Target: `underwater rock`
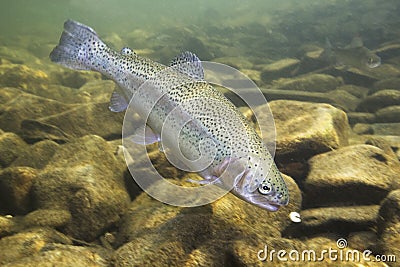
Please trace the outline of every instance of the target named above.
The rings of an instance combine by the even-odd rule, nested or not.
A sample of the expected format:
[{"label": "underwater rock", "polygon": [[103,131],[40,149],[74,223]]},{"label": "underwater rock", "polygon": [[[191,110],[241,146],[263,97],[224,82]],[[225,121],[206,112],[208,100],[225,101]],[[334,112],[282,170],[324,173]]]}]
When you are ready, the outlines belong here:
[{"label": "underwater rock", "polygon": [[185,37],[182,46],[182,51],[190,51],[196,54],[201,60],[206,61],[211,60],[214,56],[209,52],[213,49],[209,49],[205,43],[199,38],[192,35],[193,36]]},{"label": "underwater rock", "polygon": [[[303,160],[308,158],[316,154],[322,153],[342,146],[347,145],[349,127],[346,115],[343,111],[336,108],[328,104],[319,104],[295,101],[283,100],[278,100],[268,103],[275,121],[276,129],[276,155],[278,159],[291,159],[295,158]],[[266,143],[271,142],[271,138],[268,133],[263,133],[263,138]],[[267,110],[264,113],[261,109],[269,107],[258,106],[260,114],[268,114]],[[262,116],[258,120],[263,121],[268,120]]]},{"label": "underwater rock", "polygon": [[37,177],[37,172],[35,169],[28,167],[8,167],[10,168],[3,169],[0,173],[0,209],[4,212],[9,213],[14,215],[19,214],[24,214],[32,209],[32,201],[30,193],[31,188],[34,181]]},{"label": "underwater rock", "polygon": [[354,133],[361,135],[369,134],[373,134],[374,132],[374,130],[370,124],[364,123],[356,123],[353,127],[352,129]]},{"label": "underwater rock", "polygon": [[370,89],[365,87],[353,85],[351,84],[346,84],[335,88],[338,90],[342,90],[346,91],[356,97],[360,99],[366,97],[370,90]]},{"label": "underwater rock", "polygon": [[358,232],[353,232],[349,234],[347,239],[348,241],[349,247],[356,249],[360,251],[370,250],[372,251],[376,251],[376,247],[378,240],[376,232],[372,231],[360,231]]},{"label": "underwater rock", "polygon": [[19,46],[9,46],[11,47],[4,46],[0,46],[0,60],[4,59],[14,64],[39,63],[39,59],[32,54],[26,50],[18,47]]},{"label": "underwater rock", "polygon": [[36,119],[42,117],[50,116],[59,113],[69,110],[74,105],[67,105],[57,101],[33,95],[33,94],[24,93],[17,89],[13,88],[2,88],[0,91],[0,99],[4,99],[4,102],[2,101],[0,116],[0,128],[5,131],[14,132],[20,135],[21,131],[21,121],[28,119]]},{"label": "underwater rock", "polygon": [[13,133],[8,132],[0,134],[0,167],[5,167],[9,166],[12,162],[28,149],[29,146],[17,135]]},{"label": "underwater rock", "polygon": [[358,123],[374,123],[376,120],[376,116],[374,113],[360,112],[347,112],[347,115],[350,126]]},{"label": "underwater rock", "polygon": [[40,70],[30,68],[24,65],[13,65],[5,67],[1,67],[0,82],[0,87],[12,87],[19,88],[27,90],[30,88],[40,89],[45,88],[50,81],[50,79],[46,73]]},{"label": "underwater rock", "polygon": [[98,135],[104,138],[109,139],[119,138],[121,136],[122,124],[124,113],[114,113],[109,111],[109,103],[90,103],[84,104],[76,105],[68,110],[54,115],[43,117],[33,120],[24,120],[21,124],[21,135],[27,140],[40,140],[47,139],[64,142],[70,139],[90,134]]},{"label": "underwater rock", "polygon": [[291,236],[313,236],[322,233],[327,232],[331,233],[334,232],[342,235],[346,235],[350,232],[367,230],[375,225],[378,215],[379,205],[373,205],[369,206],[357,206],[335,207],[325,207],[303,210],[300,212],[301,216],[301,224],[294,224],[293,227],[288,230]]},{"label": "underwater rock", "polygon": [[0,239],[4,237],[15,233],[19,231],[17,230],[21,230],[21,227],[18,227],[16,221],[15,223],[14,217],[10,217],[10,215],[2,216],[0,214]]},{"label": "underwater rock", "polygon": [[257,85],[261,85],[262,83],[261,76],[261,72],[257,70],[251,69],[240,69],[240,72],[247,76],[250,79]]},{"label": "underwater rock", "polygon": [[86,102],[87,103],[105,103],[109,102],[113,91],[118,87],[113,81],[109,80],[95,80],[93,81],[89,81],[79,88],[75,98],[79,99],[82,103]]},{"label": "underwater rock", "polygon": [[261,88],[261,90],[264,95],[269,101],[276,100],[284,99],[285,100],[293,100],[309,102],[334,104],[334,101],[330,99],[327,95],[328,94],[317,92],[298,91],[292,90],[284,90],[268,88]]},{"label": "underwater rock", "polygon": [[398,66],[390,64],[383,64],[378,67],[373,69],[373,71],[371,71],[371,77],[375,77],[375,78],[380,80],[389,79],[395,77],[399,77],[400,75],[400,69]]},{"label": "underwater rock", "polygon": [[375,123],[370,125],[371,128],[373,133],[376,135],[389,135],[398,136],[400,132],[400,123]]},{"label": "underwater rock", "polygon": [[10,266],[21,267],[31,267],[47,265],[48,266],[62,266],[60,267],[79,266],[104,267],[110,266],[109,260],[111,257],[112,252],[105,249],[100,246],[75,246],[56,243],[51,243],[46,245],[36,253],[28,256],[24,255],[21,259],[10,262]]},{"label": "underwater rock", "polygon": [[322,74],[307,74],[301,77],[291,78],[282,78],[274,81],[272,84],[273,87],[278,89],[291,90],[307,91],[316,92],[327,92],[335,89],[343,84],[343,80],[340,78],[334,77],[330,75]]},{"label": "underwater rock", "polygon": [[[118,246],[114,259],[116,266],[136,265],[140,266],[153,265],[151,266],[182,265],[197,262],[205,262],[213,266],[226,258],[225,255],[236,255],[231,246],[238,240],[248,245],[257,244],[263,248],[265,238],[280,238],[282,230],[292,223],[289,218],[289,212],[294,211],[299,211],[301,204],[301,193],[295,182],[289,176],[284,176],[289,188],[291,199],[287,207],[283,207],[276,212],[271,212],[261,209],[242,200],[229,193],[215,202],[204,206],[188,208],[170,206],[153,199],[143,192],[132,202],[128,211],[120,221],[120,228],[116,238],[116,246]],[[155,190],[164,190],[154,183]]]},{"label": "underwater rock", "polygon": [[49,140],[45,140],[36,143],[30,146],[24,150],[19,153],[17,159],[12,162],[11,166],[24,166],[33,168],[37,169],[41,169],[45,167],[49,162],[58,148],[60,146],[56,142]]},{"label": "underwater rock", "polygon": [[126,167],[124,162],[119,161],[115,158],[113,149],[105,140],[98,136],[91,135],[76,139],[59,147],[55,153],[52,160],[38,176],[33,185],[32,193],[36,209],[68,210],[72,216],[71,221],[62,228],[64,232],[76,238],[90,241],[101,235],[103,231],[118,221],[121,214],[125,211],[130,200],[124,184],[123,173]]},{"label": "underwater rock", "polygon": [[365,139],[365,144],[372,145],[381,149],[389,156],[390,156],[395,159],[397,158],[397,157],[392,148],[392,144],[388,142],[388,140],[382,137],[378,136],[371,136],[371,137],[366,140]]},{"label": "underwater rock", "polygon": [[381,233],[386,230],[390,230],[390,226],[396,224],[400,223],[400,189],[399,189],[391,191],[382,202],[379,212],[378,228],[378,232]]},{"label": "underwater rock", "polygon": [[[380,240],[379,245],[380,251],[377,252],[389,255],[395,255],[397,259],[400,257],[400,190],[394,190],[386,197],[382,203],[381,207],[379,211],[378,229],[378,236]],[[398,266],[397,264],[392,266]]]},{"label": "underwater rock", "polygon": [[378,81],[373,85],[373,89],[374,88],[372,92],[374,93],[381,90],[388,89],[400,90],[400,78],[396,77],[397,78],[390,78]]},{"label": "underwater rock", "polygon": [[292,73],[299,64],[301,60],[290,58],[285,58],[267,65],[262,68],[261,77],[262,81],[266,83],[270,83],[273,80],[283,77],[290,77]]},{"label": "underwater rock", "polygon": [[383,150],[373,146],[361,144],[350,146],[340,148],[336,150],[315,156],[309,160],[310,170],[308,175],[304,183],[304,206],[309,207],[313,207],[329,205],[330,206],[339,204],[342,205],[348,204],[355,205],[366,205],[377,204],[392,190],[399,187],[398,174],[400,171],[400,164],[398,160],[393,158],[389,155],[385,154]]},{"label": "underwater rock", "polygon": [[56,228],[64,226],[71,220],[71,215],[69,211],[63,210],[40,209],[31,212],[23,217],[22,223],[26,227],[45,227]]},{"label": "underwater rock", "polygon": [[397,106],[389,106],[378,110],[375,114],[376,114],[377,122],[383,122],[381,123],[390,122],[400,122],[400,105],[395,105]]},{"label": "underwater rock", "polygon": [[[5,264],[9,263],[13,266],[34,266],[36,265],[23,265],[21,264],[17,265],[18,262],[25,259],[39,254],[45,251],[53,245],[57,243],[66,244],[72,244],[72,241],[66,236],[50,228],[33,228],[21,232],[11,236],[7,236],[0,239],[0,265],[4,266]],[[24,262],[26,264],[29,262]]]},{"label": "underwater rock", "polygon": [[327,96],[332,100],[333,100],[334,105],[339,107],[345,111],[354,111],[358,105],[361,101],[359,98],[351,94],[344,90],[340,89],[335,89],[326,93]]},{"label": "underwater rock", "polygon": [[387,43],[383,44],[380,48],[375,51],[375,52],[379,54],[383,61],[384,60],[400,56],[400,45],[397,41],[397,43]]},{"label": "underwater rock", "polygon": [[56,72],[52,72],[50,75],[52,79],[55,83],[60,84],[67,87],[75,88],[77,89],[81,87],[86,83],[90,81],[99,80],[101,80],[102,77],[100,73],[96,72],[88,71],[76,71],[65,69],[61,69],[60,67],[60,70]]},{"label": "underwater rock", "polygon": [[244,69],[253,69],[253,63],[252,63],[248,60],[245,58],[239,57],[235,56],[237,57],[223,57],[215,58],[211,61],[227,65],[234,68],[239,70]]},{"label": "underwater rock", "polygon": [[399,105],[400,105],[400,91],[397,90],[385,89],[377,92],[373,94],[368,96],[364,99],[361,102],[356,109],[356,111],[365,112],[375,112],[380,109],[388,106]]}]

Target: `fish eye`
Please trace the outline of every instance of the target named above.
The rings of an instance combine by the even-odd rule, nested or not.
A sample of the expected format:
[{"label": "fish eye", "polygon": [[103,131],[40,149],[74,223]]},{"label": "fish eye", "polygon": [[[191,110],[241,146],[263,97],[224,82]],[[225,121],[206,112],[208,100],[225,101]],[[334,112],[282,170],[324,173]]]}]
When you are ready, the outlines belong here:
[{"label": "fish eye", "polygon": [[368,63],[371,64],[374,62],[374,59],[371,57],[368,58]]},{"label": "fish eye", "polygon": [[260,185],[258,188],[259,193],[264,194],[262,195],[267,195],[271,193],[272,191],[272,187],[270,183],[266,182],[265,182],[261,184]]}]

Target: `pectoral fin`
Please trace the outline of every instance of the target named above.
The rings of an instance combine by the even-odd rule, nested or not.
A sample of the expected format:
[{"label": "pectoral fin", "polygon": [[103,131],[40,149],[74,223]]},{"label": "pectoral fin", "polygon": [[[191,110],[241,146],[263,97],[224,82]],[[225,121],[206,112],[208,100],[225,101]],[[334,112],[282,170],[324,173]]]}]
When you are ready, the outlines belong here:
[{"label": "pectoral fin", "polygon": [[131,141],[137,144],[147,145],[155,143],[160,141],[160,137],[155,133],[154,132],[150,127],[146,125],[146,126],[143,133],[143,128],[140,128],[136,130],[134,134],[131,138]]},{"label": "pectoral fin", "polygon": [[121,112],[127,109],[128,105],[128,101],[126,99],[121,93],[116,90],[114,90],[111,96],[110,100],[110,104],[109,109],[113,112]]}]

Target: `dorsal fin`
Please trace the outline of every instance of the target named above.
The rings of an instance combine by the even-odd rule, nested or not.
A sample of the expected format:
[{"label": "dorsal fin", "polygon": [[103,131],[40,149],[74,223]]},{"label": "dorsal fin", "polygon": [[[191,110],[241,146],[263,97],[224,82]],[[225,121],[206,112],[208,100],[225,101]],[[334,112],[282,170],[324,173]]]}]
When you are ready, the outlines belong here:
[{"label": "dorsal fin", "polygon": [[348,48],[356,48],[363,47],[363,42],[361,37],[357,36],[353,38],[351,42],[348,46]]},{"label": "dorsal fin", "polygon": [[204,72],[200,59],[194,54],[188,51],[185,51],[172,60],[170,66],[178,71],[187,75],[197,80],[204,80]]}]

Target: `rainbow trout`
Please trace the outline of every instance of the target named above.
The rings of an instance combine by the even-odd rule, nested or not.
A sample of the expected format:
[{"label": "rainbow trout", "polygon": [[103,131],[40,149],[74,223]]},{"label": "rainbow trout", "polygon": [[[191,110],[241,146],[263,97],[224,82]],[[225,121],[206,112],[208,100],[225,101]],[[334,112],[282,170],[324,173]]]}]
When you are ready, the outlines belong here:
[{"label": "rainbow trout", "polygon": [[146,144],[161,142],[163,146],[168,143],[172,154],[182,161],[189,171],[198,172],[203,179],[200,183],[226,184],[225,180],[221,181],[223,174],[232,179],[231,192],[241,199],[264,209],[275,211],[281,206],[287,205],[289,200],[288,189],[267,148],[255,130],[233,104],[220,92],[204,80],[204,73],[200,60],[191,52],[184,52],[173,60],[169,67],[138,55],[128,48],[124,48],[119,52],[114,51],[102,42],[94,30],[87,26],[71,20],[66,20],[59,44],[53,50],[49,56],[52,61],[72,69],[97,71],[115,81],[121,87],[113,92],[111,98],[110,111],[120,112],[131,106],[146,122],[145,134],[133,135],[132,140],[137,143]]}]

